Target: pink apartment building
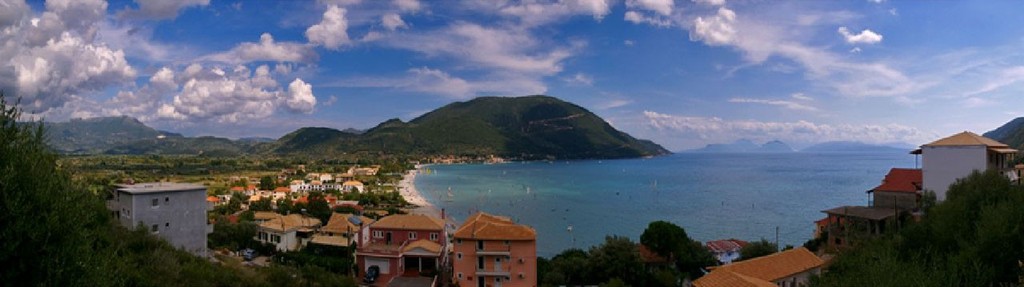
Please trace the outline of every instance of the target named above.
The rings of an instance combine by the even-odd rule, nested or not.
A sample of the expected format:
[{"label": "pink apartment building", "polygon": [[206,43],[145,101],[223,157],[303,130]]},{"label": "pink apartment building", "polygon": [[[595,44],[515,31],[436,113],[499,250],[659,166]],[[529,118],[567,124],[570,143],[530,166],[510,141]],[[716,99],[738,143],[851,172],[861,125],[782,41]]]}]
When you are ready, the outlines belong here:
[{"label": "pink apartment building", "polygon": [[356,254],[360,275],[364,275],[370,266],[376,266],[381,270],[376,286],[387,286],[392,279],[398,277],[420,277],[427,274],[436,273],[445,262],[446,237],[443,219],[422,215],[407,214],[387,216],[369,225],[360,237]]},{"label": "pink apartment building", "polygon": [[478,212],[468,218],[454,234],[454,254],[452,260],[454,282],[463,287],[499,287],[522,286],[532,287],[537,286],[536,231],[531,227],[514,223],[509,218]]}]

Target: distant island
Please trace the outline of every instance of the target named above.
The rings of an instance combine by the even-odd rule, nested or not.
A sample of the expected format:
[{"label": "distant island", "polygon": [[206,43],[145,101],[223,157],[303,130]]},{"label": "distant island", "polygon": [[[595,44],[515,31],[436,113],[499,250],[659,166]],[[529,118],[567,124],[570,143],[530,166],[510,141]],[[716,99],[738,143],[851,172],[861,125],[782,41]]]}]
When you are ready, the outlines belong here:
[{"label": "distant island", "polygon": [[594,159],[627,158],[663,155],[671,153],[654,142],[637,139],[614,128],[601,118],[580,106],[551,97],[538,95],[522,97],[483,97],[464,102],[455,102],[425,114],[408,122],[397,119],[388,120],[368,130],[309,127],[301,128],[278,139],[258,138],[246,138],[235,140],[217,137],[185,137],[179,134],[155,130],[131,117],[117,117],[77,119],[61,123],[48,123],[48,145],[62,154],[134,154],[232,156],[251,154],[262,155],[328,156],[349,154],[425,156],[449,156],[477,158],[494,156],[509,159]]},{"label": "distant island", "polygon": [[907,147],[902,147],[887,145],[870,144],[861,142],[851,141],[831,141],[810,146],[801,150],[801,152],[908,152],[913,148]]},{"label": "distant island", "polygon": [[718,153],[785,153],[794,152],[794,149],[784,142],[777,140],[770,141],[760,145],[746,139],[741,139],[732,143],[724,144],[709,144],[702,148],[690,150],[687,152]]}]

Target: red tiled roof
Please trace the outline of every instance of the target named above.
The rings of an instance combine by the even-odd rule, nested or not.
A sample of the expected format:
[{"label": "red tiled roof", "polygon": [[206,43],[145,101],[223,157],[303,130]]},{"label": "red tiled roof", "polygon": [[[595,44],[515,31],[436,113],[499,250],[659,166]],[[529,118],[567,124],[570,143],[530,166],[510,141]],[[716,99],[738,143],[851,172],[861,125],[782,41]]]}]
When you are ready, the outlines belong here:
[{"label": "red tiled roof", "polygon": [[308,204],[309,202],[307,196],[301,196],[303,197],[299,197],[295,202],[296,203]]},{"label": "red tiled roof", "polygon": [[291,189],[287,187],[278,187],[274,189],[274,192],[291,192]]},{"label": "red tiled roof", "polygon": [[727,239],[721,240],[710,241],[706,243],[707,248],[711,251],[717,253],[733,251],[738,251],[745,246],[748,245],[748,242],[742,240],[734,239]]},{"label": "red tiled roof", "polygon": [[230,191],[235,192],[243,192],[244,190],[244,188],[239,186],[234,186],[230,188]]},{"label": "red tiled roof", "polygon": [[532,228],[528,226],[514,223],[511,219],[482,212],[478,212],[470,216],[454,234],[455,239],[456,238],[494,240],[529,240],[531,241],[536,239],[536,231]]},{"label": "red tiled roof", "polygon": [[915,193],[921,189],[922,179],[922,171],[918,169],[892,168],[883,180],[881,184],[871,191],[901,192],[910,193]]},{"label": "red tiled roof", "polygon": [[216,203],[220,202],[220,199],[218,197],[214,196],[208,196],[206,200],[207,202],[211,202]]},{"label": "red tiled roof", "polygon": [[[693,282],[694,286],[700,287],[753,286],[773,286],[772,282],[820,267],[824,264],[823,260],[803,247],[793,249],[730,264],[719,266],[706,275]],[[733,274],[721,274],[723,273],[735,273]]]}]

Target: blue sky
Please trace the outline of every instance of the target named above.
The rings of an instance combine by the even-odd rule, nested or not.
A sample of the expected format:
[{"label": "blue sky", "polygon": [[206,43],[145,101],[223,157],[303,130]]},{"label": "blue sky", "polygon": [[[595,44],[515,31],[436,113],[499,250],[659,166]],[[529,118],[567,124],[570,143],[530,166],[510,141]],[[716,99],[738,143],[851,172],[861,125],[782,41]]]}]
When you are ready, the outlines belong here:
[{"label": "blue sky", "polygon": [[984,133],[1024,113],[1019,96],[1024,89],[1024,31],[1017,2],[917,1],[779,1],[680,0],[448,1],[387,0],[283,1],[138,0],[134,1],[64,0],[48,2],[0,0],[0,89],[22,98],[22,107],[34,117],[54,121],[101,116],[131,115],[156,128],[193,135],[278,137],[302,126],[367,129],[389,118],[408,120],[445,104],[485,96],[550,95],[581,105],[636,137],[651,139],[674,151],[742,139],[764,142],[777,139],[799,146],[834,140],[920,144],[963,130]]}]

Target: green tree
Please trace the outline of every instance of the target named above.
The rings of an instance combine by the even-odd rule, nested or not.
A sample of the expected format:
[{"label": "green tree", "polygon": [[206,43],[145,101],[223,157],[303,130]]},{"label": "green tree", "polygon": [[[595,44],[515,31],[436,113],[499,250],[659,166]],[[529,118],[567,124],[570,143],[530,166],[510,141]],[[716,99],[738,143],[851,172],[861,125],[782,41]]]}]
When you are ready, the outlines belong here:
[{"label": "green tree", "polygon": [[551,259],[547,265],[548,269],[542,269],[538,260],[538,275],[545,286],[577,285],[592,284],[596,281],[587,281],[592,278],[589,275],[587,268],[589,257],[588,253],[581,249],[573,248],[564,251]]},{"label": "green tree", "polygon": [[691,239],[682,227],[666,221],[655,221],[650,223],[640,237],[640,242],[653,251],[673,261],[679,270],[686,273],[693,278],[703,273],[699,270],[704,267],[713,265],[715,261],[711,253],[699,242]]},{"label": "green tree", "polygon": [[259,200],[251,203],[249,207],[249,210],[254,211],[272,211],[273,209],[273,204],[270,198],[268,197],[264,197]]},{"label": "green tree", "polygon": [[307,197],[308,202],[307,207],[307,215],[320,219],[325,225],[330,218],[332,211],[327,201],[324,197],[322,193],[314,191],[309,193]]},{"label": "green tree", "polygon": [[110,264],[107,252],[93,248],[111,240],[104,232],[110,227],[109,214],[104,210],[102,200],[72,184],[70,176],[56,164],[56,157],[45,144],[43,123],[19,124],[20,111],[13,105],[9,106],[4,95],[0,94],[0,227],[0,265],[5,266],[0,273],[0,281],[22,285],[68,286],[91,285],[112,285],[115,274],[108,273]]},{"label": "green tree", "polygon": [[260,178],[259,185],[259,189],[262,190],[272,190],[276,188],[276,183],[274,179],[270,176],[264,176]]},{"label": "green tree", "polygon": [[743,247],[740,251],[740,258],[737,260],[746,260],[754,258],[772,254],[778,252],[778,247],[777,245],[763,238],[758,241],[753,242]]},{"label": "green tree", "polygon": [[589,271],[589,275],[597,282],[606,282],[614,278],[618,278],[623,280],[628,283],[640,286],[645,285],[640,283],[643,266],[641,261],[637,244],[627,237],[617,236],[606,236],[606,240],[603,244],[592,247],[589,252],[589,260],[587,266]]}]

